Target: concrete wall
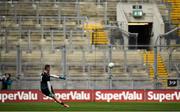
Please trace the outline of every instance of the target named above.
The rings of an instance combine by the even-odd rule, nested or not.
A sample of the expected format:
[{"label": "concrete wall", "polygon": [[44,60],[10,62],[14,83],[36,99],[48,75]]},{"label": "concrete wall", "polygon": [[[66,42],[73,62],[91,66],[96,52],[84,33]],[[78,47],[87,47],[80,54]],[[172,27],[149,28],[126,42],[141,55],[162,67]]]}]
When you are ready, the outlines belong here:
[{"label": "concrete wall", "polygon": [[[154,34],[153,38],[151,40],[151,44],[154,45],[157,38],[160,34],[164,34],[165,32],[165,26],[161,15],[156,5],[154,3],[153,8],[154,6],[153,11],[154,12],[153,19],[153,31],[152,31]],[[165,44],[164,38],[162,41],[162,44]],[[159,46],[160,42],[159,40],[157,44],[158,44]]]},{"label": "concrete wall", "polygon": [[[128,23],[131,22],[144,22],[153,23],[153,30],[152,30],[154,34],[154,35],[151,39],[151,45],[154,45],[155,39],[156,41],[157,36],[164,33],[164,23],[158,8],[156,4],[148,3],[138,3],[138,4],[142,5],[143,12],[145,13],[144,17],[143,17],[139,19],[135,19],[132,15],[132,5],[135,5],[136,3],[123,3],[121,2],[117,4],[117,20],[119,24],[120,27],[126,31],[128,31]],[[125,45],[128,45],[128,40],[126,37],[125,41]],[[162,43],[164,43],[163,40]]]}]

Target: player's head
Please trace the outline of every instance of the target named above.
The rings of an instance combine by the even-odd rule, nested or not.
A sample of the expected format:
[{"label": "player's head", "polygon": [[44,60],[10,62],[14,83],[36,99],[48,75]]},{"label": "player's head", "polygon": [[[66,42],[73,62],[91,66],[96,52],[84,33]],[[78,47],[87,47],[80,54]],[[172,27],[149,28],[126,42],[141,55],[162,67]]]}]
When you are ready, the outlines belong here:
[{"label": "player's head", "polygon": [[44,71],[45,69],[48,73],[50,70],[50,65],[46,64],[44,68]]}]

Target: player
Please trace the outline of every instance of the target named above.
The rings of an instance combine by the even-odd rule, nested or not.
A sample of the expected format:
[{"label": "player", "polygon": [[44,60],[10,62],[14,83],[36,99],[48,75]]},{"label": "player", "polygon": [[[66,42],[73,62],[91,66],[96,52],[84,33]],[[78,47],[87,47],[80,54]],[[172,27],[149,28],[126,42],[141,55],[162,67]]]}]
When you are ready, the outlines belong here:
[{"label": "player", "polygon": [[52,98],[53,100],[62,105],[65,107],[69,107],[69,105],[65,104],[60,100],[59,101],[55,95],[53,88],[50,82],[50,77],[58,78],[61,79],[65,79],[65,78],[54,75],[50,75],[50,65],[45,65],[45,67],[43,73],[41,75],[41,90],[43,94],[47,96]]}]

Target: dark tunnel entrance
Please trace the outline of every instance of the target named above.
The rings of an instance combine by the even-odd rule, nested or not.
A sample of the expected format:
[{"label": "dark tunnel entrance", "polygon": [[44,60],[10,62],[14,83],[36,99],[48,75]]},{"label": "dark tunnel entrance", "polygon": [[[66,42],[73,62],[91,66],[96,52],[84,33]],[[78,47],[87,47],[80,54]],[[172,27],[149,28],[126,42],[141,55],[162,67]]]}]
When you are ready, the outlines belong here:
[{"label": "dark tunnel entrance", "polygon": [[[147,45],[150,45],[151,36],[152,32],[151,34],[152,30],[152,23],[140,23],[142,24],[138,23],[140,24],[131,24],[128,26],[129,30],[129,32],[134,33],[138,33],[138,37],[137,38],[133,36],[130,36],[129,39],[129,45],[133,45],[128,48],[130,49],[137,49],[135,48],[140,49],[145,49],[149,50],[151,48],[147,46]],[[135,46],[137,45],[146,45],[146,46]]]}]

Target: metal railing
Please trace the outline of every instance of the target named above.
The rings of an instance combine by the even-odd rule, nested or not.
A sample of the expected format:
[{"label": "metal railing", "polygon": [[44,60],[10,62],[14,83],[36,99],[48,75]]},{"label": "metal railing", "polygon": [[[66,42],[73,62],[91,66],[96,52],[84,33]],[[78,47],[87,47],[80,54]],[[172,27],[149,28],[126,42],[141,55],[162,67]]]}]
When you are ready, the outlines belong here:
[{"label": "metal railing", "polygon": [[[160,52],[158,49],[158,54],[162,54],[161,55],[165,62],[168,73],[167,79],[161,78],[157,76],[157,80],[149,78],[149,67],[154,65],[150,65],[144,61],[143,56],[147,51],[144,49],[131,50],[127,48],[130,46],[124,46],[118,45],[120,46],[106,45],[97,45],[89,49],[88,47],[76,49],[73,49],[67,46],[60,47],[53,52],[51,52],[51,47],[44,49],[42,48],[32,49],[32,52],[27,52],[27,48],[21,48],[21,46],[17,46],[16,51],[11,51],[7,53],[1,50],[0,55],[0,65],[1,73],[11,72],[15,78],[20,79],[22,82],[26,80],[31,82],[39,80],[39,74],[41,73],[42,69],[45,64],[50,64],[52,67],[52,73],[54,74],[63,75],[67,77],[67,81],[63,81],[66,85],[65,87],[70,88],[74,85],[67,85],[73,82],[79,82],[81,85],[81,79],[83,83],[87,83],[87,88],[99,88],[102,86],[107,89],[124,89],[128,84],[130,89],[136,89],[140,88],[151,89],[155,88],[154,86],[155,84],[157,88],[167,89],[171,89],[167,85],[167,84],[162,82],[168,79],[178,79],[178,86],[173,88],[179,88],[179,75],[171,75],[172,73],[177,72],[178,66],[174,67],[174,65],[170,63],[176,61],[176,64],[179,64],[178,60],[179,50],[176,45],[176,51],[172,53],[170,58],[167,48],[174,46],[159,46],[163,48]],[[116,64],[113,69],[108,69],[108,63],[112,62]],[[127,82],[123,85],[122,83],[119,88],[116,84],[120,83],[124,81]],[[168,66],[172,68],[169,72]],[[148,46],[152,49],[153,49],[153,46]],[[169,59],[171,61],[165,61]],[[144,83],[139,83],[142,81]],[[78,88],[83,88],[82,86]]]}]

